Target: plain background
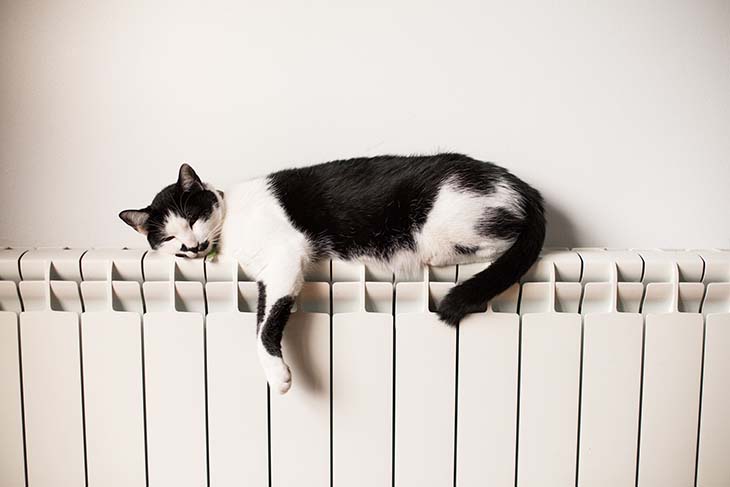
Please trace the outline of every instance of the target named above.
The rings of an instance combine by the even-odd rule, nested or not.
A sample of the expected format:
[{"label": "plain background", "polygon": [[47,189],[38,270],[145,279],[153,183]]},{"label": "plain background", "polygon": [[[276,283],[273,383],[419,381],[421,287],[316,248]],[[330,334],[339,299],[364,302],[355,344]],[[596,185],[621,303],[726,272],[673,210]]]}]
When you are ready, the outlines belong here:
[{"label": "plain background", "polygon": [[540,189],[548,203],[549,245],[639,247],[730,247],[730,4],[727,0],[550,2],[456,1],[280,2],[51,1],[0,0],[0,246],[145,246],[147,242],[116,218],[121,209],[145,206],[162,186],[174,181],[180,161],[189,161],[207,181],[224,188],[230,183],[286,167],[355,156],[456,151],[500,163]]}]

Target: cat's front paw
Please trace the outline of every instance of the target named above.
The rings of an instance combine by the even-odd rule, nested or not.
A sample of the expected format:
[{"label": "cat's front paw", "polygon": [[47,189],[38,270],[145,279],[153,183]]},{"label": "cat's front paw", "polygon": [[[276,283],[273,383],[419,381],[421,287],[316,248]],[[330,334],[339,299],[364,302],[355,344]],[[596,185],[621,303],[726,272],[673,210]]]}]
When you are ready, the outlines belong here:
[{"label": "cat's front paw", "polygon": [[290,369],[283,361],[279,361],[278,363],[272,364],[265,368],[265,373],[270,389],[280,394],[285,394],[291,388],[292,380]]}]

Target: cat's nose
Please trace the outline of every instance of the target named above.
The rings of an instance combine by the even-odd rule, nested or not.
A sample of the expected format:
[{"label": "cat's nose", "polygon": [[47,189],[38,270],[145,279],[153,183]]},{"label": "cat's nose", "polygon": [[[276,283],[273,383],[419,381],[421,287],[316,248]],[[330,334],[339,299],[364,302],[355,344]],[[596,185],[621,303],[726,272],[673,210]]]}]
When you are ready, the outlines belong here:
[{"label": "cat's nose", "polygon": [[208,248],[209,244],[208,240],[205,241],[197,244],[193,247],[188,247],[184,244],[181,245],[181,251],[186,252],[201,252]]},{"label": "cat's nose", "polygon": [[199,250],[200,244],[198,244],[193,247],[188,247],[184,244],[182,244],[181,247],[181,251],[186,252],[196,252]]}]

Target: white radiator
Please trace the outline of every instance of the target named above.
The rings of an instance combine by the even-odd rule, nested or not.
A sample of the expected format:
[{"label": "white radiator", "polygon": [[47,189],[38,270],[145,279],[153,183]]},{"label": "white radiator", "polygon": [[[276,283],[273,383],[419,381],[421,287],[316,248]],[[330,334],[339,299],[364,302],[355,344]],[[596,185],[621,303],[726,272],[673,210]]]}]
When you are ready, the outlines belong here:
[{"label": "white radiator", "polygon": [[310,274],[284,334],[284,353],[293,373],[293,387],[285,397],[269,393],[256,358],[255,339],[257,288],[234,263],[176,260],[144,250],[0,250],[0,479],[1,487],[148,486],[401,487],[567,487],[649,487],[730,487],[730,251],[611,251],[584,249],[546,251],[524,280],[494,300],[486,312],[468,316],[456,330],[440,323],[432,310],[452,285],[483,268],[479,265],[428,269],[421,281],[393,281],[392,275],[341,262],[327,262]]}]

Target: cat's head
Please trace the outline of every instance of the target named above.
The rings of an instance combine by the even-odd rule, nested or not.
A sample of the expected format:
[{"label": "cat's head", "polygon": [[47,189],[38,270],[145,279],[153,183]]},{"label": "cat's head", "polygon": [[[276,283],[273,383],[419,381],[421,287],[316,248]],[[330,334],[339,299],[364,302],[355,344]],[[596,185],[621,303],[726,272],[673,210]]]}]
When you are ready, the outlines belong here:
[{"label": "cat's head", "polygon": [[217,242],[222,227],[224,212],[222,193],[202,182],[191,166],[183,163],[180,168],[177,182],[166,187],[157,194],[150,205],[144,208],[125,210],[119,213],[119,217],[138,232],[145,235],[152,249],[182,257],[193,258],[204,256],[210,252]]}]

